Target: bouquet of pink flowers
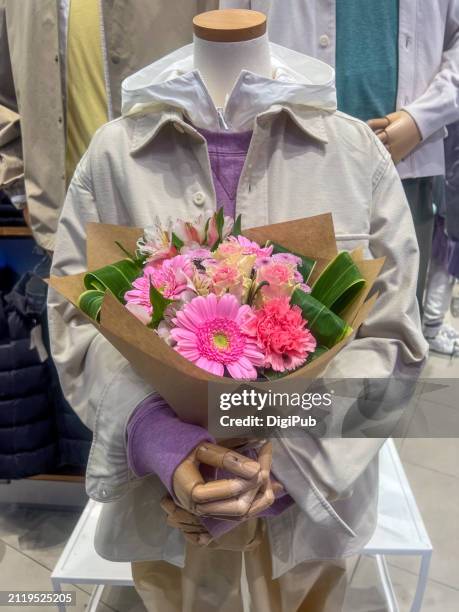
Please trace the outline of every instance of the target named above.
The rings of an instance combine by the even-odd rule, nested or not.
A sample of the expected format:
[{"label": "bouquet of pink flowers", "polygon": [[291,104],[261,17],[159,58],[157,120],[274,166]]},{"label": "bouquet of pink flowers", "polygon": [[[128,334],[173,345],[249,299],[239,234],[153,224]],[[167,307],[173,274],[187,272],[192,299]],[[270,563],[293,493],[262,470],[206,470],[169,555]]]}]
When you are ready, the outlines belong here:
[{"label": "bouquet of pink flowers", "polygon": [[[330,294],[341,298],[340,309],[346,307],[358,294],[365,284],[357,265],[347,253],[341,253],[317,280],[312,290],[307,283],[314,266],[314,260],[290,252],[283,247],[269,241],[262,245],[242,235],[240,216],[236,221],[224,216],[222,208],[210,218],[199,217],[195,222],[175,221],[166,229],[159,224],[145,229],[138,241],[135,256],[128,255],[128,259],[89,275],[88,290],[81,295],[79,303],[81,309],[97,320],[99,302],[107,288],[120,297],[126,308],[144,324],[156,330],[160,337],[185,358],[211,374],[239,379],[254,379],[278,377],[302,366],[317,353],[330,348],[330,338],[319,346],[324,325],[333,330],[332,344],[340,341],[353,330],[321,298]],[[335,282],[339,274],[341,296],[336,295]],[[125,292],[120,294],[123,278]],[[98,288],[97,279],[99,275],[102,281]]]},{"label": "bouquet of pink flowers", "polygon": [[88,224],[87,252],[88,270],[71,276],[50,278],[49,283],[80,310],[149,383],[161,394],[183,420],[205,426],[207,419],[206,407],[209,382],[229,383],[231,379],[276,381],[281,378],[314,378],[320,375],[336,354],[349,342],[374,305],[377,295],[368,296],[384,261],[365,259],[362,250],[338,252],[331,214],[242,230],[240,217],[235,221],[224,217],[222,210],[209,218],[200,218],[194,222],[177,221],[146,228],[137,228],[97,224]]}]

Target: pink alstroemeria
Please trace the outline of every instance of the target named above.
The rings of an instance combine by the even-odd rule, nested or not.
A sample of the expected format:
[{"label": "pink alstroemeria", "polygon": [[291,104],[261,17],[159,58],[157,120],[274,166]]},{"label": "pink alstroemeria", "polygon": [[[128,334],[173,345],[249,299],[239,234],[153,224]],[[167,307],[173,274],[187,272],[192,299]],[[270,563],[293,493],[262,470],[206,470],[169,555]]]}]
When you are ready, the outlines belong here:
[{"label": "pink alstroemeria", "polygon": [[127,303],[126,307],[140,319],[140,310],[129,305],[134,304],[143,308],[151,318],[152,312],[152,308],[150,300],[150,286],[152,285],[161,292],[164,297],[175,300],[184,298],[185,292],[189,291],[188,282],[193,275],[195,270],[191,261],[182,255],[178,255],[170,259],[163,260],[159,266],[148,264],[143,271],[143,275],[135,280],[132,284],[133,288],[125,293],[124,298]]},{"label": "pink alstroemeria", "polygon": [[[212,247],[217,241],[219,237],[217,228],[216,213],[210,218],[207,230],[206,244]],[[228,237],[232,230],[234,225],[234,220],[230,217],[225,216],[224,219],[221,238],[224,240]]]},{"label": "pink alstroemeria", "polygon": [[317,343],[314,337],[306,326],[307,321],[302,318],[301,309],[297,306],[290,306],[288,298],[276,298],[268,302],[261,308],[252,312],[243,327],[244,331],[255,339],[259,348],[265,355],[265,367],[280,372],[293,370],[304,364],[309,354],[315,351]]},{"label": "pink alstroemeria", "polygon": [[203,369],[217,376],[223,376],[226,370],[232,378],[241,379],[257,379],[256,367],[262,365],[264,361],[264,355],[257,347],[255,341],[241,330],[251,311],[249,306],[240,306],[236,298],[230,294],[226,294],[219,298],[214,293],[205,297],[200,296],[195,298],[178,312],[174,320],[175,328],[171,330],[171,336],[176,342],[175,348],[182,356]]},{"label": "pink alstroemeria", "polygon": [[201,215],[193,221],[178,220],[173,224],[172,231],[185,245],[189,246],[194,245],[198,246],[203,244],[205,240],[205,231],[207,220]]},{"label": "pink alstroemeria", "polygon": [[137,241],[137,249],[140,254],[146,257],[146,261],[155,265],[165,259],[173,257],[177,254],[177,250],[171,241],[171,235],[169,231],[164,229],[163,228],[159,220],[157,219],[154,225],[146,227],[144,230],[143,236]]}]

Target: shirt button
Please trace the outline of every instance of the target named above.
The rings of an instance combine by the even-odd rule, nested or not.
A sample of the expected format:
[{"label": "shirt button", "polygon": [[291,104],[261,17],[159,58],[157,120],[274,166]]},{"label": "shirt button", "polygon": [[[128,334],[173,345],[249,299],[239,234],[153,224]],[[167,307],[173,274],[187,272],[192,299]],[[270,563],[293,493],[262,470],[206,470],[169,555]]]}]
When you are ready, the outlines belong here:
[{"label": "shirt button", "polygon": [[330,45],[330,39],[328,35],[325,34],[320,36],[319,41],[320,46],[324,48]]},{"label": "shirt button", "polygon": [[199,206],[203,206],[203,205],[205,201],[205,196],[203,192],[196,192],[193,196],[193,201],[195,205]]},{"label": "shirt button", "polygon": [[111,56],[111,60],[113,64],[119,64],[121,60],[120,56],[115,54]]}]

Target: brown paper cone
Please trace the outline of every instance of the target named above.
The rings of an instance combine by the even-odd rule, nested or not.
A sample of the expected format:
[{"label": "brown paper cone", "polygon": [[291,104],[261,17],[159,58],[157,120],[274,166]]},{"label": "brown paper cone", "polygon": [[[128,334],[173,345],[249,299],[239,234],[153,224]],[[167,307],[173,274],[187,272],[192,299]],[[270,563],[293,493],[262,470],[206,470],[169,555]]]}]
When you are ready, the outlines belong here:
[{"label": "brown paper cone", "polygon": [[[170,405],[182,420],[207,427],[208,383],[213,382],[234,388],[234,380],[215,376],[199,368],[184,358],[160,338],[155,331],[146,327],[137,319],[111,294],[107,292],[102,305],[100,325],[90,320],[115,348],[130,362],[133,367]],[[260,243],[271,240],[295,252],[318,260],[317,268],[321,270],[338,253],[331,213],[309,218],[250,229],[243,232],[247,237]],[[88,270],[93,270],[122,259],[123,255],[114,242],[118,241],[129,251],[134,253],[137,239],[143,233],[143,229],[91,223],[88,227],[87,248]],[[355,332],[366,318],[376,302],[377,293],[368,298],[385,259],[363,260],[363,250],[357,249],[352,255],[366,281],[365,287],[354,302],[347,309],[342,316]],[[353,339],[351,335],[309,364],[278,381],[283,383],[287,379],[313,379],[319,377],[333,358]],[[66,277],[50,277],[49,284],[76,306],[83,287],[84,273]],[[274,386],[276,381],[268,384]]]}]

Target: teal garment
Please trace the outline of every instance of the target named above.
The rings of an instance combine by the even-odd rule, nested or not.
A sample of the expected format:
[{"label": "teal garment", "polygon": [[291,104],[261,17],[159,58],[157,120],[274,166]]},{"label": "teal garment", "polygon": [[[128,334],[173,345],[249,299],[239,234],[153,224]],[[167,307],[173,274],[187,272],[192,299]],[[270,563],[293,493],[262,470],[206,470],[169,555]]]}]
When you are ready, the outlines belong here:
[{"label": "teal garment", "polygon": [[339,110],[365,121],[371,118],[380,117],[394,111],[396,106],[398,75],[398,48],[399,0],[336,0],[336,85]]}]

